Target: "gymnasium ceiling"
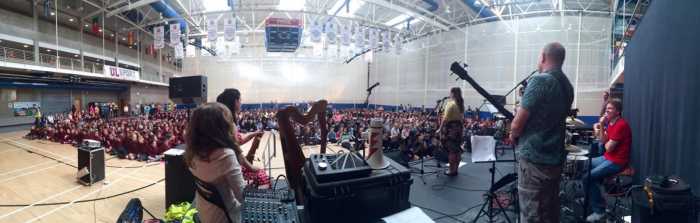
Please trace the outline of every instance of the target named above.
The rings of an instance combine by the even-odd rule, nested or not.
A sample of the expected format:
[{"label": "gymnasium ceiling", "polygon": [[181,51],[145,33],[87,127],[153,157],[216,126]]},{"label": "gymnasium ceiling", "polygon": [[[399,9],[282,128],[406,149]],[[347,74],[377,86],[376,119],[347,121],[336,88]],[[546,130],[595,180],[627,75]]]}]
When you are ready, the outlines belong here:
[{"label": "gymnasium ceiling", "polygon": [[[506,20],[514,16],[525,16],[546,14],[592,12],[610,12],[614,0],[49,0],[49,10],[53,13],[45,13],[45,0],[2,0],[0,7],[6,9],[31,16],[34,8],[41,19],[54,22],[58,13],[58,23],[76,29],[90,30],[94,18],[99,17],[99,22],[104,21],[105,36],[124,36],[131,31],[140,30],[143,35],[150,36],[151,26],[184,20],[187,24],[189,37],[204,36],[206,33],[206,20],[211,19],[219,19],[224,16],[235,16],[238,21],[238,35],[264,32],[264,20],[269,17],[300,18],[307,25],[316,20],[325,21],[331,20],[341,24],[354,24],[399,32],[409,37],[419,37],[438,32],[446,31],[485,21]],[[169,18],[151,5],[160,2],[168,5],[178,16]],[[228,6],[227,1],[232,1],[234,8]],[[124,37],[118,40],[125,43]]]}]

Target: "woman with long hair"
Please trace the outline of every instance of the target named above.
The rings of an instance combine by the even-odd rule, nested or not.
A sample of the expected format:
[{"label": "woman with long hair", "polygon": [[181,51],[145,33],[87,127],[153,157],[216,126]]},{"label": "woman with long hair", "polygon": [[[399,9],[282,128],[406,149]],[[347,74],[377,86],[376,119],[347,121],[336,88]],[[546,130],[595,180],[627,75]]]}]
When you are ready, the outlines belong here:
[{"label": "woman with long hair", "polygon": [[243,168],[244,177],[247,181],[251,181],[254,186],[270,186],[270,178],[264,170],[252,165],[257,148],[259,145],[260,139],[264,134],[262,130],[244,135],[241,134],[237,125],[238,123],[238,117],[237,117],[241,110],[241,103],[242,103],[240,91],[234,88],[227,88],[222,93],[217,96],[217,102],[218,102],[226,106],[232,113],[232,120],[234,127],[234,135],[239,146],[245,144],[253,139],[253,143],[250,147],[247,155],[243,156],[243,154],[237,154],[240,163]]},{"label": "woman with long hair", "polygon": [[[193,110],[186,132],[186,150],[184,156],[186,162],[195,177],[216,187],[222,198],[230,218],[234,222],[241,222],[241,209],[243,201],[243,189],[244,183],[238,157],[240,149],[234,137],[234,127],[230,111],[223,105],[219,103],[207,103]],[[195,197],[196,207],[202,222],[227,222],[225,212],[202,197],[197,193]]]},{"label": "woman with long hair", "polygon": [[462,93],[460,87],[454,87],[450,89],[450,98],[444,105],[443,109],[444,113],[441,120],[439,129],[443,148],[447,150],[449,154],[448,157],[449,169],[444,173],[449,176],[458,176],[458,167],[461,160],[461,154],[463,150],[461,147],[463,139],[462,135],[463,133],[464,105],[464,101],[462,97]]}]

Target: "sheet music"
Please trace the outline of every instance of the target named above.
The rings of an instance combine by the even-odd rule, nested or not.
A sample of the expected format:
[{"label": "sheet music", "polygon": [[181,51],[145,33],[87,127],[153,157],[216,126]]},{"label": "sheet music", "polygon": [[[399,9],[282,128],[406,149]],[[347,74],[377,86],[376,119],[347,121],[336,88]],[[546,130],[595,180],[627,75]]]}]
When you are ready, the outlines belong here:
[{"label": "sheet music", "polygon": [[495,151],[496,141],[493,136],[471,136],[472,154],[472,162],[481,162],[496,161]]},{"label": "sheet music", "polygon": [[418,207],[411,207],[411,208],[381,219],[387,223],[434,223],[434,221],[428,216]]}]

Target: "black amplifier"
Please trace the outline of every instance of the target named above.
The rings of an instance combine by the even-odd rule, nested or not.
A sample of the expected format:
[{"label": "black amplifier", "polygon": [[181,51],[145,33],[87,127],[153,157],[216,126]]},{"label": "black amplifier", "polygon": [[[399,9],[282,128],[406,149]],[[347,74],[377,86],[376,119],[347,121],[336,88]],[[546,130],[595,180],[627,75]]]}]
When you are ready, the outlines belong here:
[{"label": "black amplifier", "polygon": [[80,183],[86,185],[91,185],[104,179],[105,177],[105,166],[104,149],[98,145],[94,147],[83,145],[78,150],[78,174]]},{"label": "black amplifier", "polygon": [[303,173],[306,184],[304,196],[305,213],[311,222],[332,222],[336,223],[376,222],[381,218],[400,212],[410,207],[409,199],[410,187],[413,181],[409,170],[396,162],[385,157],[390,164],[387,168],[378,170],[371,170],[369,175],[362,177],[326,182],[318,182],[317,175],[311,174],[313,161],[309,160],[304,164]]},{"label": "black amplifier", "polygon": [[355,178],[368,176],[371,173],[372,169],[362,157],[354,153],[342,153],[340,154],[312,154],[309,158],[311,174],[312,172],[318,182],[327,182],[341,180],[345,180]]},{"label": "black amplifier", "polygon": [[242,215],[242,223],[256,223],[260,222],[273,223],[300,223],[299,219],[296,204],[294,193],[290,190],[256,189],[246,189],[244,192],[244,205]]}]

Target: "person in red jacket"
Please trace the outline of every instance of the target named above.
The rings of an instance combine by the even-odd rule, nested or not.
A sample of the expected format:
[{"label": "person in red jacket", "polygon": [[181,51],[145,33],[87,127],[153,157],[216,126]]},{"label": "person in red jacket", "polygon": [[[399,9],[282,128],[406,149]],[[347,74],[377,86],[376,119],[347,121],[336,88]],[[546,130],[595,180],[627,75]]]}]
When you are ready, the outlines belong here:
[{"label": "person in red jacket", "polygon": [[605,209],[605,201],[602,196],[599,186],[605,178],[612,176],[624,170],[629,165],[632,136],[630,127],[627,123],[621,116],[622,108],[622,103],[617,100],[610,100],[606,105],[606,109],[605,116],[601,117],[600,122],[595,125],[594,128],[605,148],[605,152],[603,156],[597,157],[592,159],[590,176],[587,176],[584,182],[592,182],[587,185],[589,193],[590,203],[590,208],[594,211],[586,220],[590,222],[595,222],[600,220],[604,217]]}]

